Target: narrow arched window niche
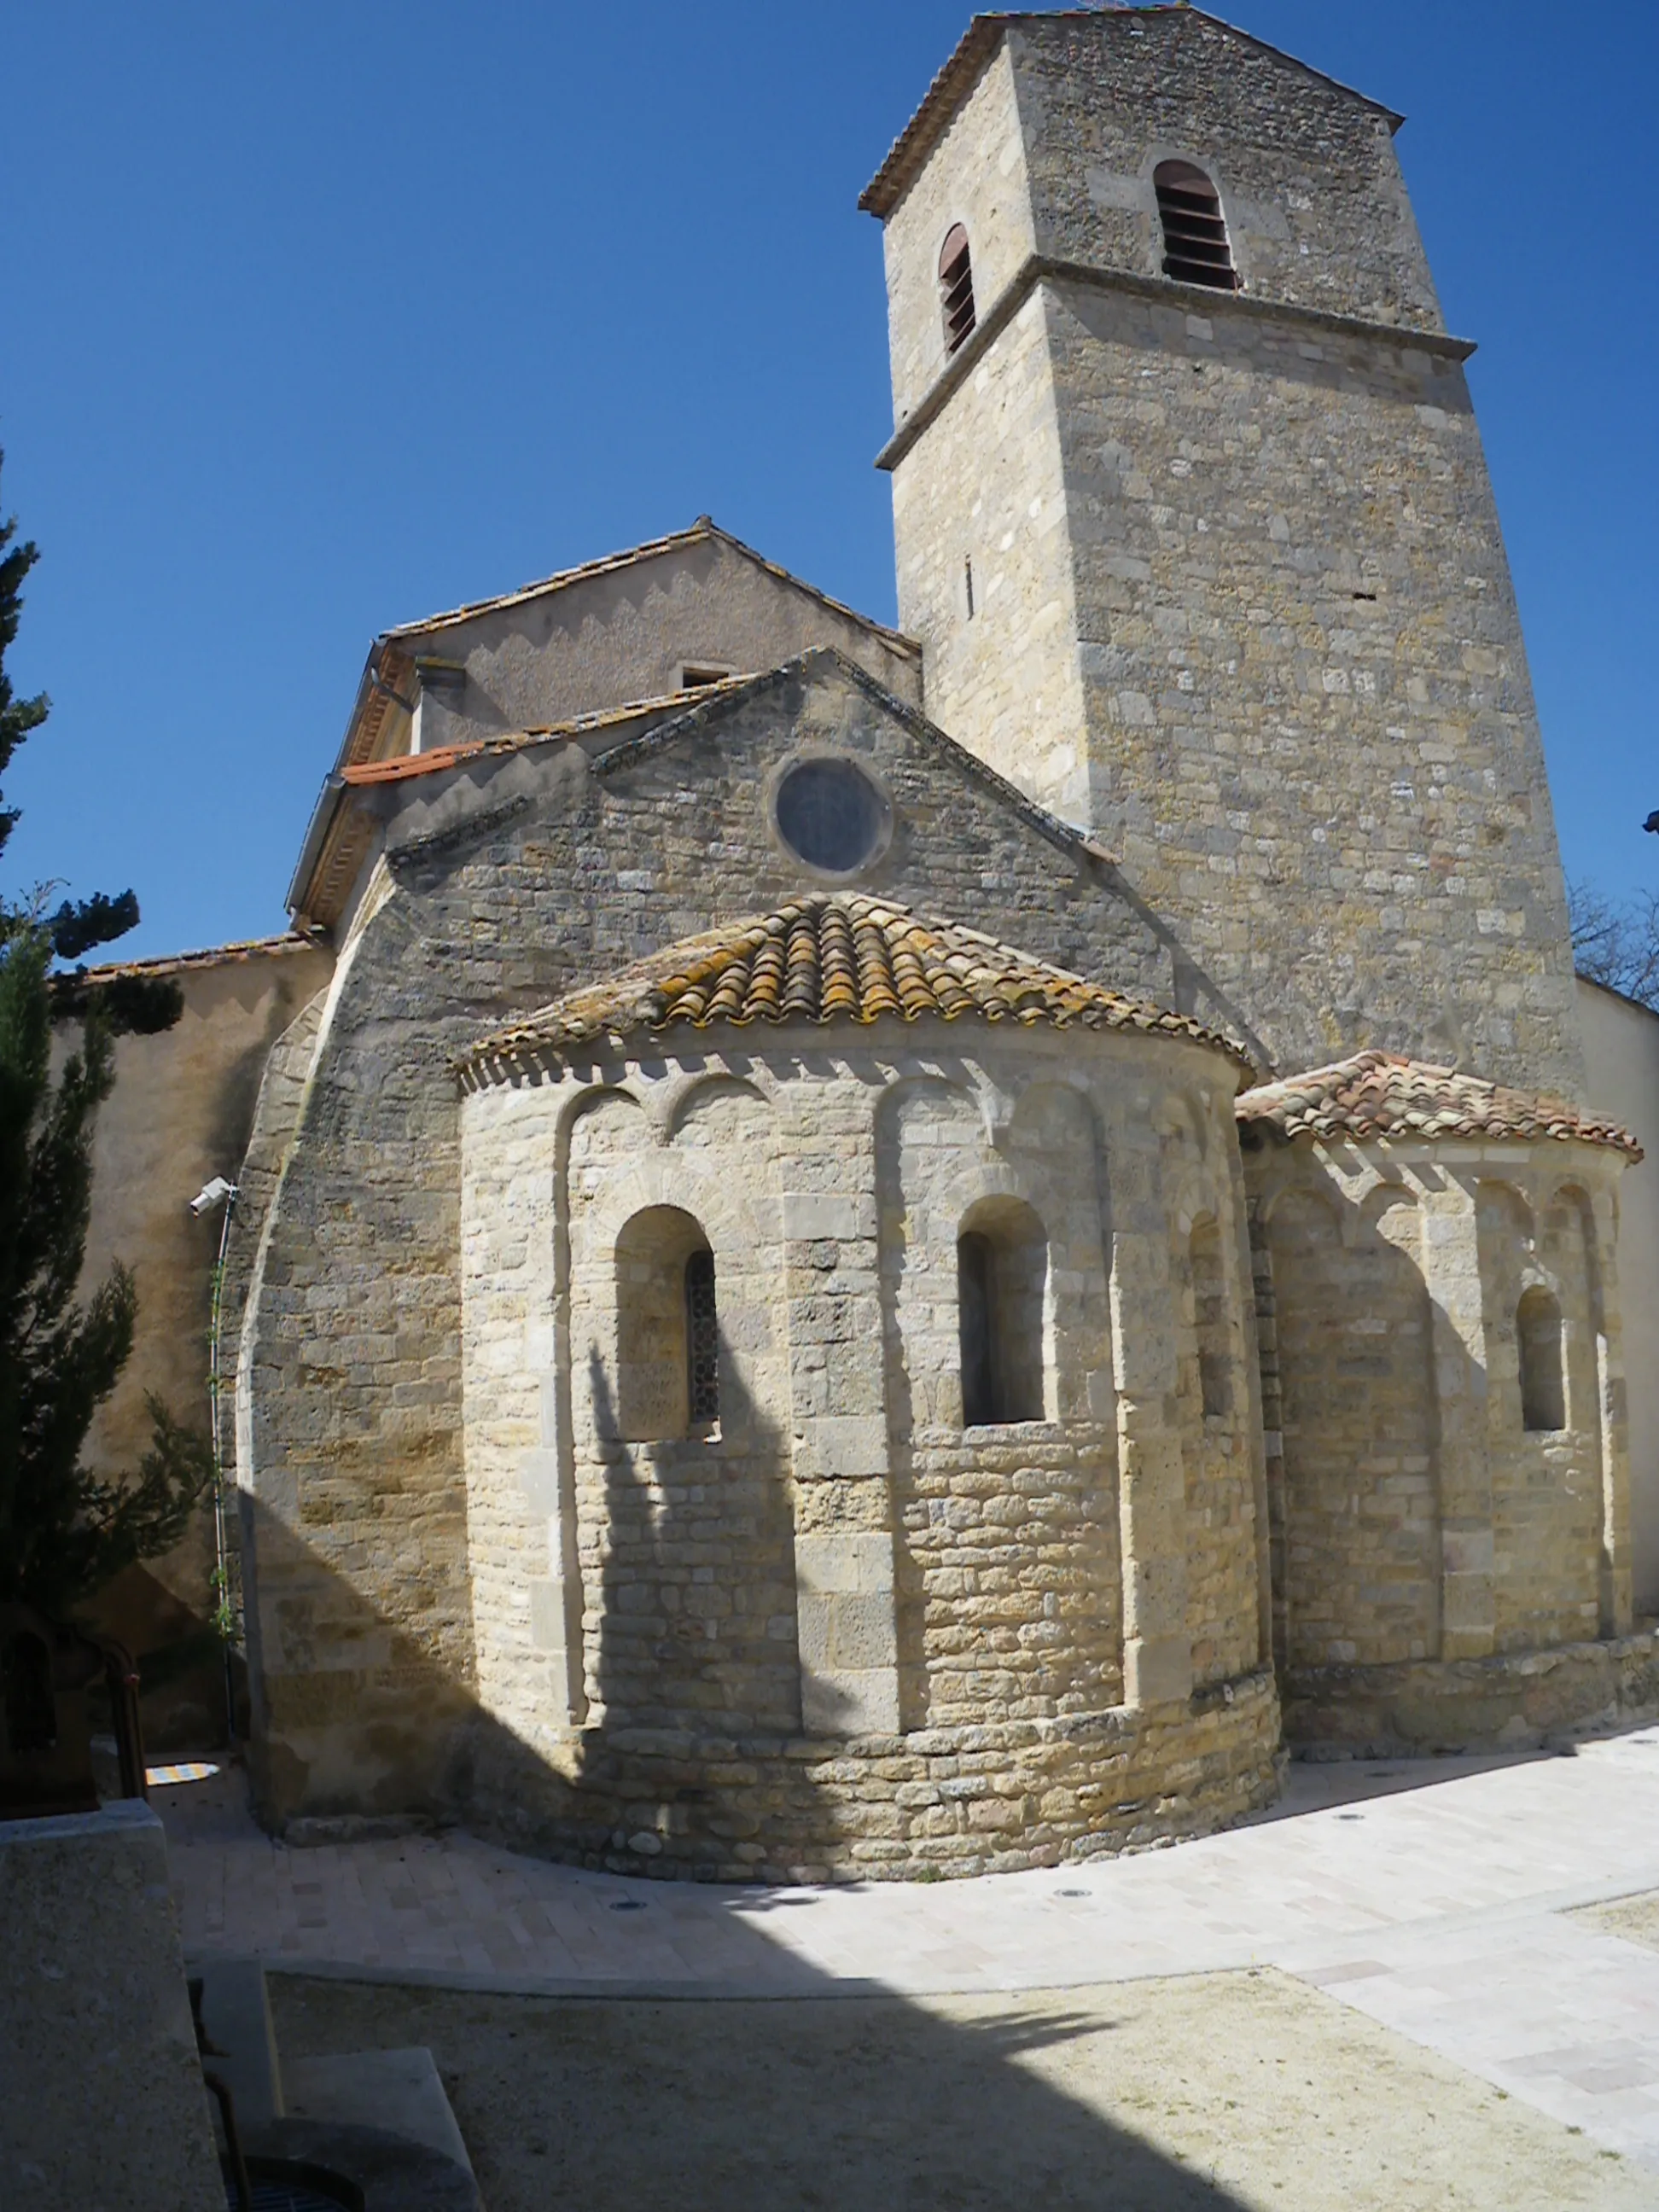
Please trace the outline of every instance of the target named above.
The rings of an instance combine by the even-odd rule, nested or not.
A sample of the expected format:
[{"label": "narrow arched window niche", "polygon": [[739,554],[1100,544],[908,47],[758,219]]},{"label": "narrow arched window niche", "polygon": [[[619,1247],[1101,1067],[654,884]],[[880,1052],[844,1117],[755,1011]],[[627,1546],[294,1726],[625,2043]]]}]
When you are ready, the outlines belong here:
[{"label": "narrow arched window niche", "polygon": [[1179,281],[1231,292],[1241,289],[1218,194],[1210,178],[1196,166],[1185,161],[1167,161],[1157,167],[1153,180],[1164,240],[1163,273]]},{"label": "narrow arched window niche", "polygon": [[946,353],[954,354],[971,334],[976,321],[969,245],[966,228],[958,222],[949,230],[941,249],[939,267],[939,281]]},{"label": "narrow arched window niche", "polygon": [[616,1249],[617,1350],[615,1367],[617,1433],[623,1442],[664,1441],[712,1434],[719,1418],[719,1335],[714,1255],[698,1220],[681,1208],[659,1205],[631,1216],[619,1235]]},{"label": "narrow arched window niche", "polygon": [[1559,1432],[1566,1427],[1562,1316],[1558,1301],[1547,1289],[1535,1285],[1524,1291],[1516,1308],[1516,1331],[1522,1425],[1528,1432]]},{"label": "narrow arched window niche", "polygon": [[1042,1224],[1030,1206],[1006,1198],[983,1201],[965,1216],[957,1240],[958,1313],[963,1426],[976,1427],[1045,1419],[1047,1395],[1046,1324],[1048,1245]]}]

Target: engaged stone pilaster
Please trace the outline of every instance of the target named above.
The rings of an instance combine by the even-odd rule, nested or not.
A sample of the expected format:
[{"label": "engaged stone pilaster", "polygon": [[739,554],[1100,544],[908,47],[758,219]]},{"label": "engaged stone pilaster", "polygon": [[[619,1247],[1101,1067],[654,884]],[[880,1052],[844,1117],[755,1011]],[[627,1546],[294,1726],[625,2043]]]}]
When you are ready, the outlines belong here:
[{"label": "engaged stone pilaster", "polygon": [[1432,1369],[1438,1419],[1438,1467],[1442,1551],[1441,1656],[1447,1659],[1483,1657],[1493,1652],[1496,1635],[1495,1565],[1487,1378],[1488,1352],[1474,1194],[1449,1175],[1425,1195],[1422,1263],[1432,1313]]},{"label": "engaged stone pilaster", "polygon": [[803,1727],[809,1735],[896,1734],[899,1727],[898,1650],[882,1332],[878,1298],[873,1150],[867,1127],[841,1127],[822,1101],[803,1117],[803,1139],[817,1154],[803,1164],[828,1188],[787,1193],[782,1200],[797,1503],[795,1558]]},{"label": "engaged stone pilaster", "polygon": [[1135,1128],[1120,1128],[1111,1281],[1111,1317],[1116,1377],[1123,1595],[1125,1703],[1134,1707],[1188,1699],[1193,1686],[1192,1650],[1188,1617],[1185,1469],[1177,1414],[1178,1347],[1175,1328],[1176,1306],[1155,1157]]}]

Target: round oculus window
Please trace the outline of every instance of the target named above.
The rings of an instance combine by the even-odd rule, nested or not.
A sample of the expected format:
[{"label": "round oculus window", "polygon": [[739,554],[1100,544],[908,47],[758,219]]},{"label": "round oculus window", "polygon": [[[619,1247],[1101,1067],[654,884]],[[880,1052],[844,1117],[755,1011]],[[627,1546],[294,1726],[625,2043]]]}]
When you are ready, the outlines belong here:
[{"label": "round oculus window", "polygon": [[829,875],[854,874],[878,856],[885,842],[890,819],[889,802],[872,780],[851,759],[827,755],[799,760],[786,769],[776,787],[773,804],[776,827],[783,842],[802,862]]}]

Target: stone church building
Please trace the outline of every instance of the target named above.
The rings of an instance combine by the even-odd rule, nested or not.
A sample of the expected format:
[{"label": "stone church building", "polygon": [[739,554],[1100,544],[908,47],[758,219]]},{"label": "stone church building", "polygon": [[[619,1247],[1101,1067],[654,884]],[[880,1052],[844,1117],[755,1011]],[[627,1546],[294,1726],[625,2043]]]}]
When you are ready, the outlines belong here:
[{"label": "stone church building", "polygon": [[[976,17],[863,196],[885,240],[899,630],[843,608],[703,520],[668,538],[377,638],[289,888],[290,935],[175,962],[188,1012],[169,1037],[129,1040],[103,1133],[96,1246],[137,1261],[148,1334],[101,1443],[123,1449],[146,1383],[200,1403],[210,1335],[234,1489],[255,1781],[271,1823],[453,1818],[590,1864],[729,1877],[973,1873],[1213,1827],[1272,1798],[1287,1747],[1327,1753],[1521,1744],[1653,1705],[1659,1671],[1636,1607],[1659,1600],[1659,1403],[1644,1396],[1634,1516],[1620,1283],[1640,1270],[1632,1362],[1651,1390],[1656,1200],[1627,1122],[1659,1124],[1659,1021],[1575,981],[1559,860],[1515,600],[1463,368],[1472,345],[1446,331],[1382,106],[1190,6]],[[180,1202],[214,1172],[238,1183],[216,1322],[207,1308],[217,1229]],[[189,1612],[200,1547],[147,1577],[155,1609]]]}]

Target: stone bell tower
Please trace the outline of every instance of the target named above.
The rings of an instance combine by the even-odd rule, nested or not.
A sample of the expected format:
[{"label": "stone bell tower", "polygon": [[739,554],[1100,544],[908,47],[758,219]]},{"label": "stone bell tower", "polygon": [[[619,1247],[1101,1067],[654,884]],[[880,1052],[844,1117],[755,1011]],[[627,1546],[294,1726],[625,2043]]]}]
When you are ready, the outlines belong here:
[{"label": "stone bell tower", "polygon": [[1170,933],[1176,987],[1291,1069],[1374,1044],[1571,1095],[1583,1084],[1561,871],[1517,612],[1462,363],[1473,348],[1447,333],[1391,141],[1401,118],[1193,7],[1181,6],[976,18],[860,202],[884,221],[896,430],[879,462],[893,477],[901,623],[923,643],[929,715],[1043,804],[1089,831],[1120,860],[1124,888]]}]

